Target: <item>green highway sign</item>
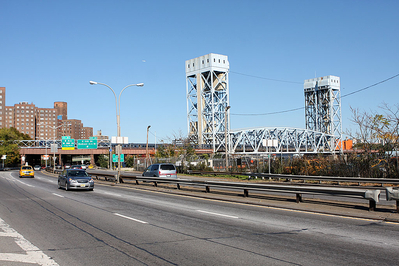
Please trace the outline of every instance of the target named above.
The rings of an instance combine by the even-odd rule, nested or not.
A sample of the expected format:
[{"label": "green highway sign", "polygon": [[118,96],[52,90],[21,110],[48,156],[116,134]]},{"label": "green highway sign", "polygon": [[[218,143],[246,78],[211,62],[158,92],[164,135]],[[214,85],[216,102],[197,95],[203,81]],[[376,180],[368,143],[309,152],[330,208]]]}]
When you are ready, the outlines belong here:
[{"label": "green highway sign", "polygon": [[90,139],[87,139],[77,140],[77,148],[80,149],[97,149],[98,145],[98,142],[96,137],[90,137]]},{"label": "green highway sign", "polygon": [[[117,154],[113,154],[112,158],[112,162],[118,162],[118,158]],[[124,154],[121,154],[120,157],[120,162],[124,162]]]},{"label": "green highway sign", "polygon": [[70,136],[62,136],[62,150],[74,150],[75,148],[75,140],[70,138]]}]

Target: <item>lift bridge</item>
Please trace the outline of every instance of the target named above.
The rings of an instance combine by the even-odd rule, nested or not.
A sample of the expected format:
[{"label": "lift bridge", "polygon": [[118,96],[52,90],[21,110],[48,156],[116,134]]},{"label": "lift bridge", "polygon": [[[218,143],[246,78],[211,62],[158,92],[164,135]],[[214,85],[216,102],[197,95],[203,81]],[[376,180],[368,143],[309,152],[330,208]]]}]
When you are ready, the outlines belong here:
[{"label": "lift bridge", "polygon": [[340,78],[335,76],[328,76],[305,80],[304,85],[306,129],[273,127],[260,127],[234,130],[230,130],[229,93],[229,84],[228,80],[229,64],[227,56],[216,54],[210,54],[186,61],[187,120],[189,138],[201,146],[211,147],[214,152],[227,152],[231,154],[265,154],[270,152],[284,154],[323,153],[334,153],[340,150],[342,135],[341,103],[340,86]]}]

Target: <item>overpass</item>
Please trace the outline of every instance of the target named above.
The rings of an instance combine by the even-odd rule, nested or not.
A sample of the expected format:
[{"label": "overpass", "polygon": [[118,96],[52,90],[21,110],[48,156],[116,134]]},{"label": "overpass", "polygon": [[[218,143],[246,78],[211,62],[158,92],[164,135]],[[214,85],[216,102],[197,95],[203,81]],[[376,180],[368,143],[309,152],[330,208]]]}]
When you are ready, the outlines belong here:
[{"label": "overpass", "polygon": [[[41,155],[55,155],[62,164],[69,163],[82,160],[86,161],[90,161],[91,165],[95,163],[95,156],[101,155],[110,155],[115,148],[115,145],[111,144],[110,140],[98,140],[98,149],[77,149],[75,142],[75,149],[69,150],[62,149],[62,140],[17,140],[13,142],[19,145],[20,151],[21,163],[27,162],[31,165],[41,165]],[[136,143],[131,143],[122,145],[124,155],[129,155],[142,157],[146,157],[146,144]],[[156,144],[148,144],[148,152],[150,156],[154,156],[156,152]],[[213,149],[196,149],[196,154],[208,154],[213,153]],[[57,145],[57,150],[54,154],[51,150],[52,143]]]},{"label": "overpass", "polygon": [[[20,151],[21,163],[27,162],[32,165],[35,164],[41,164],[41,155],[50,155],[51,158],[54,154],[58,158],[58,162],[62,162],[62,164],[69,163],[82,160],[86,161],[90,161],[91,164],[95,164],[95,156],[102,155],[109,155],[113,152],[114,147],[109,140],[98,140],[98,149],[77,149],[75,142],[75,149],[62,149],[62,140],[18,140],[13,142],[19,145]],[[127,155],[144,156],[146,155],[146,145],[141,144],[133,145],[128,144],[123,146],[123,154]],[[155,146],[151,145],[148,150],[150,155],[155,155]],[[57,145],[57,150],[54,152],[50,151],[53,144]]]}]

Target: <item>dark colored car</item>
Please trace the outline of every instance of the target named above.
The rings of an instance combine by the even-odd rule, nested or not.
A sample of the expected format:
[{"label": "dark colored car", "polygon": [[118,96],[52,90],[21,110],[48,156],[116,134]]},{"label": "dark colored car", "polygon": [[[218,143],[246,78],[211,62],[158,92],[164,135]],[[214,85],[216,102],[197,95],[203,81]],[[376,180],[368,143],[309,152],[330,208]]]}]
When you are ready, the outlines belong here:
[{"label": "dark colored car", "polygon": [[65,190],[75,189],[92,190],[94,189],[94,181],[91,177],[85,170],[73,169],[67,169],[63,171],[62,172],[58,178],[58,188],[65,188]]},{"label": "dark colored car", "polygon": [[177,173],[176,168],[173,164],[169,163],[158,163],[156,164],[150,165],[142,175],[143,176],[152,177],[171,178],[177,178]]}]

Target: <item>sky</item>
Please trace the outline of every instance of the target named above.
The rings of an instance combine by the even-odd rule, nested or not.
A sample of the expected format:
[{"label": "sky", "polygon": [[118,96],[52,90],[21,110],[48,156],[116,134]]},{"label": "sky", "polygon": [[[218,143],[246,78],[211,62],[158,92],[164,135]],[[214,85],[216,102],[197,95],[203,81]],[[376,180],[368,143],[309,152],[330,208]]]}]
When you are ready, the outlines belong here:
[{"label": "sky", "polygon": [[211,53],[227,55],[230,66],[229,80],[231,115],[231,129],[262,127],[288,127],[305,128],[304,95],[303,80],[330,75],[338,76],[341,80],[342,127],[344,131],[353,128],[351,107],[370,112],[381,112],[380,106],[385,103],[391,106],[397,105],[399,100],[399,77],[395,77],[376,86],[365,88],[399,74],[399,15],[399,1],[393,0],[373,1],[369,0],[307,1],[282,0],[244,1],[196,1],[70,0],[66,1],[44,0],[0,0],[0,87],[6,87],[6,105],[10,106],[23,101],[33,102],[39,108],[52,108],[56,101],[68,102],[68,119],[81,119],[85,126],[93,128],[95,134],[100,129],[103,135],[117,136],[115,97],[110,89],[101,85],[89,85],[91,80],[109,85],[118,96],[124,87],[131,84],[144,83],[144,87],[130,87],[123,91],[120,102],[121,135],[129,138],[131,143],[146,143],[147,126],[151,125],[149,143],[168,141],[176,136],[187,136],[187,113],[185,61]]}]

